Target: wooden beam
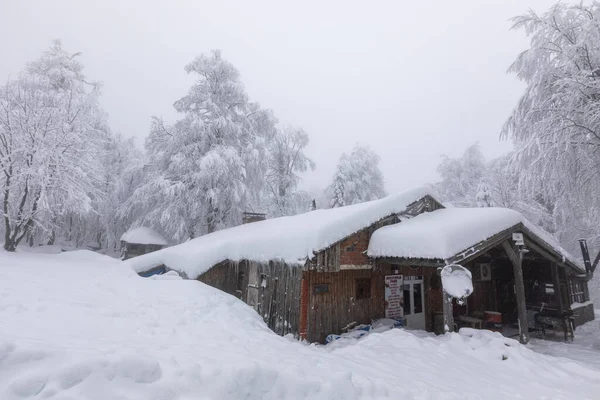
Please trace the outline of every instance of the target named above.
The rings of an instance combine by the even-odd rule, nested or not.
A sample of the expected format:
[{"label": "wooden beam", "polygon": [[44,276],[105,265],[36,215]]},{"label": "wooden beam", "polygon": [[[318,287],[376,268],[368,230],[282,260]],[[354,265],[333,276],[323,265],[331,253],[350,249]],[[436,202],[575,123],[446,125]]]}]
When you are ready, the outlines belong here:
[{"label": "wooden beam", "polygon": [[523,345],[529,342],[529,332],[527,318],[525,294],[522,267],[522,253],[513,247],[511,243],[507,240],[502,243],[504,249],[513,264],[513,268],[515,281],[515,289],[517,301],[517,305],[519,328],[519,340]]},{"label": "wooden beam", "polygon": [[453,310],[452,303],[452,297],[443,290],[443,311],[444,329],[444,333],[453,332],[454,330]]},{"label": "wooden beam", "polygon": [[526,246],[527,247],[533,250],[537,253],[541,255],[551,262],[555,262],[562,267],[564,267],[564,262],[563,264],[562,260],[551,254],[540,246],[535,243],[531,240],[527,238],[525,238],[525,242]]},{"label": "wooden beam", "polygon": [[555,262],[551,262],[551,269],[554,291],[555,297],[557,302],[558,308],[561,313],[564,311],[564,307],[562,298],[558,268],[556,263]]},{"label": "wooden beam", "polygon": [[471,261],[476,258],[480,256],[482,253],[492,249],[511,237],[514,227],[508,229],[497,234],[492,237],[478,243],[466,250],[451,258],[447,260],[448,264],[453,263],[465,263]]},{"label": "wooden beam", "polygon": [[428,259],[413,259],[409,258],[389,257],[378,257],[372,259],[376,260],[377,264],[386,263],[393,265],[411,266],[426,267],[442,267],[447,264],[442,260]]}]

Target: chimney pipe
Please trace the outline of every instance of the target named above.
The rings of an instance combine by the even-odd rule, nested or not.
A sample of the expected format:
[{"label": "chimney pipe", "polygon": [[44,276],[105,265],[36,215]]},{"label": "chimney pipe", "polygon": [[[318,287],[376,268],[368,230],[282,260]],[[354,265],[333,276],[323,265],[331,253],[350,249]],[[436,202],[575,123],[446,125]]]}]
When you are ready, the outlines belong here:
[{"label": "chimney pipe", "polygon": [[586,273],[591,275],[592,271],[592,267],[590,259],[589,252],[586,240],[584,239],[579,239],[579,242],[585,267]]}]

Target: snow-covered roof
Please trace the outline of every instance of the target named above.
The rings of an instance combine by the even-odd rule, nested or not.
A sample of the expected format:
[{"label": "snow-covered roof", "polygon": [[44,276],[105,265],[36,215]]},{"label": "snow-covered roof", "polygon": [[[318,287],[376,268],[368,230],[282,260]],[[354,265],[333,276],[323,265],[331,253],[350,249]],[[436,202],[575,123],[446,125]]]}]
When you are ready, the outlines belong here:
[{"label": "snow-covered roof", "polygon": [[546,232],[529,221],[519,212],[505,208],[446,208],[423,214],[397,224],[384,227],[375,231],[371,238],[367,254],[372,257],[392,257],[446,260],[501,232],[521,224],[544,242],[557,253],[577,267],[582,268],[579,262],[558,244],[559,243]]},{"label": "snow-covered roof", "polygon": [[147,227],[139,227],[131,229],[126,232],[121,236],[120,240],[130,243],[139,244],[145,244],[166,245],[168,244],[167,240],[161,235],[157,232]]},{"label": "snow-covered roof", "polygon": [[261,261],[282,260],[291,265],[303,265],[306,259],[314,256],[313,252],[327,248],[331,245],[387,216],[405,211],[409,205],[434,192],[429,188],[418,188],[377,200],[349,206],[325,210],[317,210],[294,216],[277,218],[243,225],[215,232],[166,249],[133,258],[126,261],[135,271],[141,272],[163,264],[169,268],[184,272],[189,278],[195,278],[220,262],[227,260],[239,261],[244,260]]}]

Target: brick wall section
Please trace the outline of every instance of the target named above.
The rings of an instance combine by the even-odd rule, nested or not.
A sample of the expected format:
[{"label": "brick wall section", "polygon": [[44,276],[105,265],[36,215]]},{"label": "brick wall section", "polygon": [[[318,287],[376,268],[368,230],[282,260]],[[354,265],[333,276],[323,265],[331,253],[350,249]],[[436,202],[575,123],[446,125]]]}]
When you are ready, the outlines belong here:
[{"label": "brick wall section", "polygon": [[370,236],[369,230],[363,230],[349,237],[340,244],[340,265],[364,265],[369,264],[369,260],[365,253],[368,248]]}]

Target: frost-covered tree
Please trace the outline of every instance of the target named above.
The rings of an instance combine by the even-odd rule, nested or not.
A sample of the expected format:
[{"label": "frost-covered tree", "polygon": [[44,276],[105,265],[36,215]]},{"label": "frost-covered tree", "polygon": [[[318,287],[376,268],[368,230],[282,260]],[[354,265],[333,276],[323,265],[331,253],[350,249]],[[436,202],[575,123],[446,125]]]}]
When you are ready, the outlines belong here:
[{"label": "frost-covered tree", "polygon": [[174,107],[183,117],[169,127],[157,118],[153,120],[150,134],[146,142],[147,155],[150,164],[148,178],[129,201],[130,209],[136,204],[143,204],[147,207],[143,217],[139,222],[159,227],[176,239],[182,240],[239,223],[243,210],[259,202],[268,168],[267,146],[275,132],[273,116],[257,104],[249,101],[237,70],[233,65],[222,58],[219,50],[207,55],[201,55],[185,67],[186,71],[196,76],[197,80],[186,95],[175,103]]},{"label": "frost-covered tree", "polygon": [[[144,156],[142,151],[137,148],[133,138],[125,138],[120,134],[115,134],[105,143],[102,173],[99,183],[101,195],[97,197],[94,205],[95,213],[90,214],[89,229],[93,237],[87,239],[94,242],[98,247],[110,250],[118,250],[120,237],[140,215],[142,208],[138,206],[125,213],[125,206],[128,199],[132,196],[134,191],[144,181]],[[72,224],[68,224],[69,229]],[[64,237],[72,236],[68,234]]]},{"label": "frost-covered tree", "polygon": [[309,136],[304,130],[287,126],[278,130],[270,142],[268,148],[268,170],[266,178],[268,197],[268,214],[273,217],[296,214],[306,210],[310,200],[309,195],[303,191],[298,191],[298,185],[301,179],[299,174],[309,169],[314,170],[315,166],[314,162],[305,155],[304,151],[309,142]]},{"label": "frost-covered tree", "polygon": [[340,158],[338,165],[331,184],[327,189],[331,207],[338,207],[360,203],[377,199],[384,197],[386,194],[384,186],[383,174],[379,168],[380,157],[372,150],[368,146],[357,144],[350,154],[343,153]]},{"label": "frost-covered tree", "polygon": [[39,59],[29,64],[16,80],[10,81],[0,89],[0,186],[4,234],[4,249],[14,251],[17,245],[35,229],[44,232],[53,232],[59,219],[68,214],[82,215],[90,211],[94,197],[98,195],[96,186],[103,144],[108,136],[104,114],[98,106],[99,84],[85,80],[83,67],[77,60],[78,54],[71,54],[62,49],[60,42],[56,41]]},{"label": "frost-covered tree", "polygon": [[441,201],[462,207],[501,207],[510,208],[518,211],[550,233],[554,233],[555,223],[549,201],[538,194],[537,196],[529,196],[523,191],[519,190],[521,170],[511,161],[513,157],[511,153],[488,162],[477,144],[468,147],[462,156],[454,159],[444,156],[437,169],[443,179],[434,185],[441,197]]},{"label": "frost-covered tree", "polygon": [[[447,156],[443,156],[441,161],[437,168],[442,180],[435,185],[436,189],[440,194],[442,201],[446,201],[458,206],[473,206],[477,205],[477,200],[478,188],[486,174],[486,162],[479,145],[477,143],[468,147],[462,156],[458,158],[451,158]],[[490,197],[489,201],[491,202],[491,194],[487,193]]]},{"label": "frost-covered tree", "polygon": [[492,207],[493,204],[491,191],[486,181],[487,180],[482,180],[479,184],[477,189],[476,200],[478,207]]},{"label": "frost-covered tree", "polygon": [[[521,171],[519,188],[529,197],[537,198],[551,217],[547,222],[567,249],[577,253],[577,238],[587,238],[591,248],[600,249],[600,227],[597,223],[600,216],[600,106],[600,2],[594,1],[587,4],[570,5],[559,2],[542,15],[532,11],[513,19],[513,29],[523,29],[530,38],[530,47],[518,56],[510,68],[527,86],[524,93],[502,131],[503,137],[512,139],[515,145],[516,153],[515,163]],[[600,288],[596,296],[600,300]]]},{"label": "frost-covered tree", "polygon": [[[528,85],[523,95],[502,131],[503,137],[513,138],[516,150],[516,162],[521,170],[521,190],[527,191],[529,196],[538,198],[561,224],[566,220],[579,221],[576,225],[584,227],[591,211],[600,209],[600,89],[600,3],[593,2],[588,5],[568,5],[560,2],[541,15],[531,12],[513,19],[515,29],[523,29],[531,38],[530,47],[519,56],[509,69]],[[600,228],[590,230],[582,229],[580,234],[595,242],[599,240]]]}]

